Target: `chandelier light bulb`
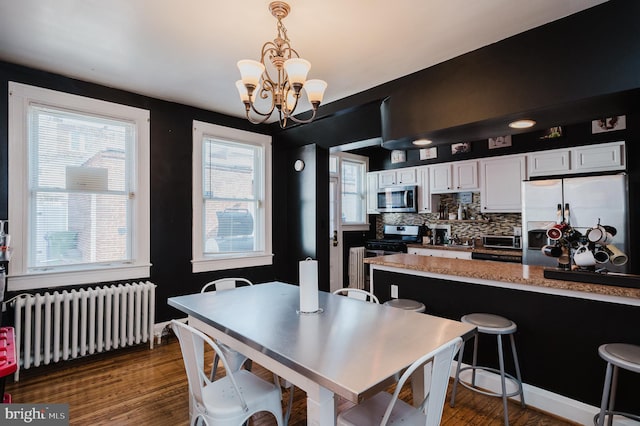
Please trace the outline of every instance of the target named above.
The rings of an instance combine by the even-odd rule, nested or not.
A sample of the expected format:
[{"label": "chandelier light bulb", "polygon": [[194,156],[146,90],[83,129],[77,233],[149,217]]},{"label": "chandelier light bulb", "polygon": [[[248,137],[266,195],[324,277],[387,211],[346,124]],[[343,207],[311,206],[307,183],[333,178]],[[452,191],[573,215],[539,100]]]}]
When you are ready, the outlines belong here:
[{"label": "chandelier light bulb", "polygon": [[298,84],[301,86],[304,84],[307,78],[307,75],[311,67],[311,63],[305,59],[299,58],[292,58],[284,61],[284,67],[288,77],[290,84],[294,85]]},{"label": "chandelier light bulb", "polygon": [[260,81],[260,79],[265,70],[265,66],[260,62],[253,60],[246,59],[238,61],[237,65],[240,72],[242,81],[245,86],[250,86],[257,87]]},{"label": "chandelier light bulb", "polygon": [[310,103],[314,104],[315,103],[320,104],[323,99],[324,93],[327,87],[327,83],[325,81],[317,79],[310,79],[304,84],[304,88],[307,94],[308,99]]}]

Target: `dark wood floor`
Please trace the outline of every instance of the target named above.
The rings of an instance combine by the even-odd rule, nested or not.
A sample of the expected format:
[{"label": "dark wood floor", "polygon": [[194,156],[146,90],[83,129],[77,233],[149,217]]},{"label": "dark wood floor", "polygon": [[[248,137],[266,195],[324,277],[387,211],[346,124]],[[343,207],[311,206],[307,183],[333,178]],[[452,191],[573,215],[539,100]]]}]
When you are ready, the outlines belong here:
[{"label": "dark wood floor", "polygon": [[[70,425],[169,425],[188,425],[188,388],[179,346],[175,338],[171,337],[150,351],[147,345],[124,349],[106,354],[100,354],[78,360],[21,371],[19,382],[13,383],[11,378],[7,379],[6,391],[12,394],[13,403],[69,403]],[[500,398],[484,396],[461,388],[456,399],[456,407],[452,408],[445,404],[442,425],[499,425],[503,424],[502,405]],[[523,409],[516,403],[510,403],[509,410],[510,424],[515,425],[570,425],[573,424],[529,408]],[[303,392],[296,389],[290,425],[297,426],[306,425],[306,398]],[[252,425],[261,426],[274,425],[275,421],[267,415],[258,415],[252,421]],[[272,378],[271,373],[254,363],[253,371],[268,380]],[[410,391],[408,387],[401,392],[401,398],[410,402]],[[339,401],[339,410],[349,407],[351,402]]]}]

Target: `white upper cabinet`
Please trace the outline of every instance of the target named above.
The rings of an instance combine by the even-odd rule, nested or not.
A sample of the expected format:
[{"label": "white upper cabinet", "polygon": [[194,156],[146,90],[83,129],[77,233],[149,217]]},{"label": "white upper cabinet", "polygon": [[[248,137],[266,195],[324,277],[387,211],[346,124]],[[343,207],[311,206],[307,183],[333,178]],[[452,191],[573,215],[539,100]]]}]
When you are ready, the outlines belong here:
[{"label": "white upper cabinet", "polygon": [[531,153],[527,155],[528,160],[529,176],[540,176],[561,174],[568,173],[570,169],[570,149],[559,149],[557,150],[544,151]]},{"label": "white upper cabinet", "polygon": [[600,171],[624,170],[626,166],[625,161],[624,142],[613,142],[604,144],[576,147],[571,150],[572,160],[572,170],[577,173]]},{"label": "white upper cabinet", "polygon": [[525,155],[515,155],[513,156],[504,156],[480,160],[481,190],[481,209],[482,213],[505,213],[521,212],[521,195],[522,181],[526,179],[526,166]]},{"label": "white upper cabinet", "polygon": [[379,172],[368,172],[367,175],[367,214],[378,214],[377,205],[377,199]]},{"label": "white upper cabinet", "polygon": [[529,177],[559,175],[623,170],[626,168],[625,157],[625,143],[622,141],[569,148],[550,150],[535,152],[527,154],[528,159]]},{"label": "white upper cabinet", "polygon": [[384,171],[379,173],[378,178],[378,183],[379,187],[397,186],[408,185],[413,185],[417,184],[417,179],[416,168],[412,167],[413,168],[405,168],[401,169]]},{"label": "white upper cabinet", "polygon": [[437,204],[438,200],[433,198],[438,196],[432,196],[429,183],[430,177],[429,167],[425,166],[423,167],[418,167],[417,170],[419,190],[418,201],[418,213],[431,213],[434,206],[434,203]]},{"label": "white upper cabinet", "polygon": [[478,175],[478,161],[466,161],[430,166],[430,187],[431,193],[439,193],[456,192],[477,190],[479,188]]}]

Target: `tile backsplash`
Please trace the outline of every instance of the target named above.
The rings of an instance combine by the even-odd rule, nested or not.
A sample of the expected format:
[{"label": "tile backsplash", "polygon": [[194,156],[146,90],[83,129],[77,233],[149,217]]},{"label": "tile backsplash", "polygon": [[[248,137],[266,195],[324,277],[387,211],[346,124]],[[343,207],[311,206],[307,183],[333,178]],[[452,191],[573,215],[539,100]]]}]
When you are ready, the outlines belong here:
[{"label": "tile backsplash", "polygon": [[[521,213],[495,213],[481,214],[480,193],[472,193],[472,203],[462,204],[467,210],[469,217],[476,220],[459,221],[455,220],[439,220],[438,205],[433,206],[434,213],[384,213],[376,216],[376,238],[383,238],[383,228],[384,224],[397,225],[416,225],[440,223],[451,225],[451,235],[456,234],[464,240],[486,234],[497,235],[513,235],[513,227],[522,225]],[[440,204],[446,206],[449,212],[457,212],[458,206],[458,194],[440,194]]]}]

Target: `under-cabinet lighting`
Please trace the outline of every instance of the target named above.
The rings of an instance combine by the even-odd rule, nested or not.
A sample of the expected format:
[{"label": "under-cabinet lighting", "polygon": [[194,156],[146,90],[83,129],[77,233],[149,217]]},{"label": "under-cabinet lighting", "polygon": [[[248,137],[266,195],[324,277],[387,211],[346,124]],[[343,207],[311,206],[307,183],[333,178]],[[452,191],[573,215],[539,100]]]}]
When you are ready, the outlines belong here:
[{"label": "under-cabinet lighting", "polygon": [[519,129],[521,129],[533,127],[536,123],[534,120],[526,119],[521,119],[523,120],[519,120],[509,123],[509,127]]}]

